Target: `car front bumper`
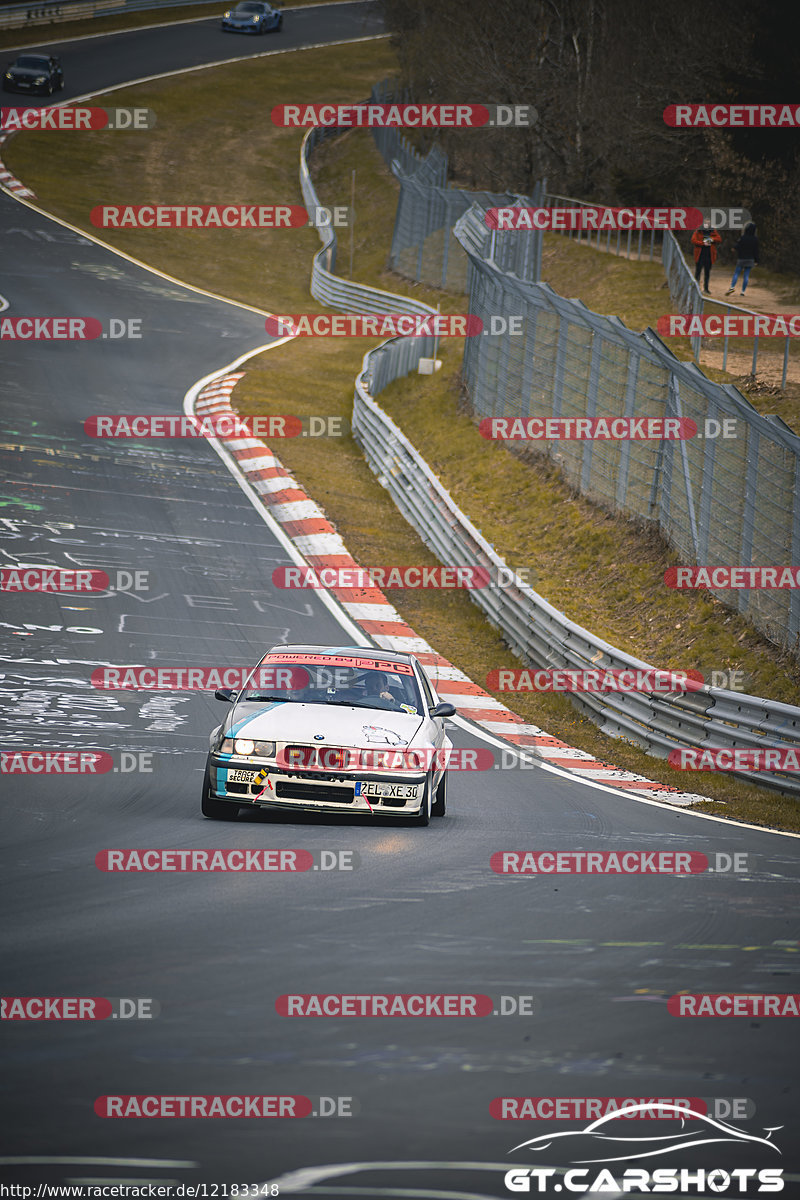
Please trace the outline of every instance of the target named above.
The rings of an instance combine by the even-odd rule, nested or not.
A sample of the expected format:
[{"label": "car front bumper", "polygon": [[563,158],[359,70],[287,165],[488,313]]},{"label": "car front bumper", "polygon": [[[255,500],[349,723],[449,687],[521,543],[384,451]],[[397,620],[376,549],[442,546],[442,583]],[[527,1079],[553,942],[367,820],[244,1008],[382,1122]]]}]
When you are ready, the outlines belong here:
[{"label": "car front bumper", "polygon": [[17,80],[9,80],[3,79],[3,90],[24,93],[33,93],[46,94],[48,90],[48,84],[35,84]]},{"label": "car front bumper", "polygon": [[[211,797],[237,804],[243,807],[298,809],[309,811],[370,813],[386,817],[418,814],[424,799],[426,778],[422,773],[405,775],[399,780],[396,773],[363,772],[356,779],[352,773],[323,772],[303,770],[291,771],[245,758],[223,756],[211,753],[208,765],[208,784]],[[233,778],[239,772],[252,773],[252,779],[245,780]],[[374,791],[386,793],[377,796]]]}]

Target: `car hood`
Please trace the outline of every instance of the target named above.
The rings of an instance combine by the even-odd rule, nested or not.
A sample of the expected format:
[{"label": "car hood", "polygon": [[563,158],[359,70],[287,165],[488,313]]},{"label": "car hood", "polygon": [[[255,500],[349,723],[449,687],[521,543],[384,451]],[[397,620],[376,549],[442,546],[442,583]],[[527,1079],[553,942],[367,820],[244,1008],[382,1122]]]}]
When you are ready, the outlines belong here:
[{"label": "car hood", "polygon": [[252,24],[254,15],[260,19],[263,18],[263,14],[238,14],[232,13],[230,17],[225,18],[230,22],[245,24]]},{"label": "car hood", "polygon": [[47,67],[38,68],[20,67],[10,67],[6,69],[6,73],[10,74],[14,77],[25,77],[34,78],[48,75],[49,71]]},{"label": "car hood", "polygon": [[[412,741],[422,725],[422,716],[384,710],[344,706],[278,702],[237,705],[226,722],[226,736],[239,736],[255,740],[367,748],[383,748],[406,745]],[[319,741],[315,735],[323,735]]]}]

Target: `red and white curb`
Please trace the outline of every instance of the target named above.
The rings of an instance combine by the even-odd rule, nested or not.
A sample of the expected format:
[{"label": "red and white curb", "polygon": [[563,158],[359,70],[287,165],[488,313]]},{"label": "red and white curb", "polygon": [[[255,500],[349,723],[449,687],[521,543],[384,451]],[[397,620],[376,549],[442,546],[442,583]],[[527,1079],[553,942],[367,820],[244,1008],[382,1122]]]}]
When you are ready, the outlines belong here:
[{"label": "red and white curb", "polygon": [[[8,170],[0,157],[0,188],[8,191],[19,198],[35,198],[35,193],[27,187]],[[7,139],[11,134],[0,132],[0,147]]]},{"label": "red and white curb", "polygon": [[[456,705],[460,715],[476,723],[486,732],[522,748],[529,748],[535,757],[576,776],[624,791],[682,806],[708,801],[708,797],[684,792],[593,758],[589,753],[573,748],[522,718],[484,690],[416,634],[378,588],[328,588],[350,619],[382,649],[413,653],[428,672],[440,696]],[[315,569],[358,566],[323,511],[289,473],[264,441],[257,438],[218,438],[264,507],[279,525],[309,566]],[[231,412],[230,395],[245,372],[224,374],[200,389],[193,406],[198,417]]]}]

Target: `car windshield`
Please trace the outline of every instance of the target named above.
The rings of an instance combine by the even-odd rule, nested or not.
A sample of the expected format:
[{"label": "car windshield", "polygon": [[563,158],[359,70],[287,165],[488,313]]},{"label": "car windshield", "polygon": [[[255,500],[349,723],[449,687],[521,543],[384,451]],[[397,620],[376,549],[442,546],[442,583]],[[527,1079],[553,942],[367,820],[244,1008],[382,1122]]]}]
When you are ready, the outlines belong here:
[{"label": "car windshield", "polygon": [[256,2],[256,0],[250,0],[250,2],[246,2],[238,5],[235,10],[236,13],[243,14],[261,13],[266,11],[264,4]]},{"label": "car windshield", "polygon": [[20,56],[13,65],[18,67],[42,70],[48,69],[49,63],[47,58],[39,56]]},{"label": "car windshield", "polygon": [[315,704],[347,706],[403,712],[416,716],[424,711],[415,675],[409,664],[392,662],[356,665],[344,658],[332,658],[329,664],[316,655],[308,659],[299,656],[288,662],[267,657],[260,663],[250,683],[263,685],[246,688],[239,700],[252,702],[281,700]]}]

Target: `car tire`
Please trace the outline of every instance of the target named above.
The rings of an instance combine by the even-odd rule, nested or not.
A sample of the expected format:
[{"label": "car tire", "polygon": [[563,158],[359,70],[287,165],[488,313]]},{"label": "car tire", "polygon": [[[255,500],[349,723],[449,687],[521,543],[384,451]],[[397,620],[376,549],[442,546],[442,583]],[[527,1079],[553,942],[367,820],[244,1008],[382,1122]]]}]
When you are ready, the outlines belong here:
[{"label": "car tire", "polygon": [[215,820],[234,820],[238,818],[239,806],[227,801],[220,801],[211,796],[208,778],[206,778],[203,788],[201,808],[203,816]]},{"label": "car tire", "polygon": [[281,31],[283,26],[283,19],[282,14],[279,18],[275,28],[277,32]]},{"label": "car tire", "polygon": [[445,771],[440,779],[431,808],[431,814],[438,817],[442,817],[446,814],[447,791],[447,772]]},{"label": "car tire", "polygon": [[419,812],[413,818],[414,824],[424,828],[429,825],[431,814],[431,780],[427,779],[425,785],[423,799]]},{"label": "car tire", "polygon": [[52,96],[55,90],[54,86],[50,81],[47,86],[46,93],[48,96]]}]

